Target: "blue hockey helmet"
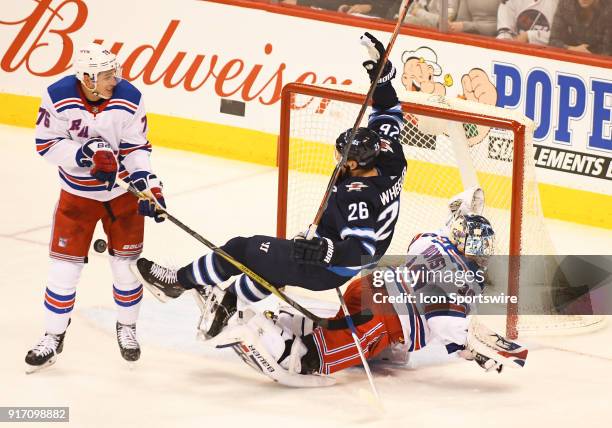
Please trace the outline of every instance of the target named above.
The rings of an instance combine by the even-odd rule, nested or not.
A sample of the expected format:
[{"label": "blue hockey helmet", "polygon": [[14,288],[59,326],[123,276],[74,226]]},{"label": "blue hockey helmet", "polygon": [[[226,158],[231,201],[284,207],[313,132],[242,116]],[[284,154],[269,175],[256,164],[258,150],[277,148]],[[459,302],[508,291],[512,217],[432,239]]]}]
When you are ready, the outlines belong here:
[{"label": "blue hockey helmet", "polygon": [[[357,162],[359,168],[365,169],[372,168],[375,160],[380,152],[381,144],[379,135],[371,129],[364,127],[359,127],[356,132],[353,140],[349,149],[348,159]],[[336,150],[340,153],[342,153],[349,139],[352,129],[348,129],[338,136],[336,143]]]}]

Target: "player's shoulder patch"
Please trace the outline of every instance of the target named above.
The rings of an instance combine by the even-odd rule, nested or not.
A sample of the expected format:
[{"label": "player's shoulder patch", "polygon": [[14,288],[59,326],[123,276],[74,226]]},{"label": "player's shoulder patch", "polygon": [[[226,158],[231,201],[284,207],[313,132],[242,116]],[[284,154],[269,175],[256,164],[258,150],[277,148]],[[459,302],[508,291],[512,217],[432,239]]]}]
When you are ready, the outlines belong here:
[{"label": "player's shoulder patch", "polygon": [[352,203],[364,201],[368,203],[376,199],[378,192],[376,183],[371,181],[368,177],[353,177],[343,181],[337,185],[338,191],[337,189],[336,197],[339,202],[344,205]]},{"label": "player's shoulder patch", "polygon": [[349,183],[344,185],[346,187],[346,191],[349,192],[360,192],[365,189],[369,187],[368,185],[361,181],[353,181]]},{"label": "player's shoulder patch", "polygon": [[136,108],[141,101],[142,95],[140,91],[133,85],[127,80],[123,79],[118,83],[114,89],[113,94],[111,100],[120,100],[125,101],[131,104]]},{"label": "player's shoulder patch", "polygon": [[64,100],[71,99],[80,99],[80,95],[78,91],[78,80],[75,75],[70,75],[64,77],[52,84],[48,88],[48,93],[51,101],[54,105]]}]

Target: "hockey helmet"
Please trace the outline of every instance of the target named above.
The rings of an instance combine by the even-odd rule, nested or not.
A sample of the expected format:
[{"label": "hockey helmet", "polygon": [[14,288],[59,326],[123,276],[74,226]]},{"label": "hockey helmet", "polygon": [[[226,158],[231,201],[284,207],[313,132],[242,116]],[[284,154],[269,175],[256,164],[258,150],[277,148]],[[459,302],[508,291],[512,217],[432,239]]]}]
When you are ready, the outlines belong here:
[{"label": "hockey helmet", "polygon": [[[357,162],[359,168],[367,169],[372,167],[376,158],[380,152],[381,144],[379,135],[371,129],[364,127],[357,128],[357,130],[348,152],[348,159]],[[350,137],[352,129],[348,129],[338,136],[336,143],[336,150],[340,153],[342,153]]]},{"label": "hockey helmet", "polygon": [[452,221],[450,227],[449,239],[457,248],[462,254],[479,258],[492,256],[494,252],[494,239],[495,233],[489,221],[484,216],[473,214],[458,214]]},{"label": "hockey helmet", "polygon": [[116,79],[120,80],[122,71],[121,66],[117,60],[115,55],[99,44],[91,43],[88,46],[78,50],[75,56],[74,66],[76,77],[82,82],[84,82],[84,77],[86,73],[94,83],[96,83],[98,74],[102,72],[112,70]]}]

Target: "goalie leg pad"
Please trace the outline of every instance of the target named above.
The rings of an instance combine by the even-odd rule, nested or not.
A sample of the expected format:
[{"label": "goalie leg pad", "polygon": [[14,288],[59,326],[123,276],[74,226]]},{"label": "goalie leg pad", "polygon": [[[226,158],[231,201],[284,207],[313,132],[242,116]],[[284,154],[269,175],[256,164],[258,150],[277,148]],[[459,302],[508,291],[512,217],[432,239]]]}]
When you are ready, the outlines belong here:
[{"label": "goalie leg pad", "polygon": [[307,350],[303,342],[298,337],[291,341],[289,351],[287,347],[287,338],[290,334],[261,314],[252,316],[246,323],[236,323],[221,334],[222,338],[216,340],[217,348],[232,348],[246,364],[275,381],[283,385],[298,388],[331,386],[337,381],[332,377],[315,374],[300,374],[302,356],[306,354]]}]

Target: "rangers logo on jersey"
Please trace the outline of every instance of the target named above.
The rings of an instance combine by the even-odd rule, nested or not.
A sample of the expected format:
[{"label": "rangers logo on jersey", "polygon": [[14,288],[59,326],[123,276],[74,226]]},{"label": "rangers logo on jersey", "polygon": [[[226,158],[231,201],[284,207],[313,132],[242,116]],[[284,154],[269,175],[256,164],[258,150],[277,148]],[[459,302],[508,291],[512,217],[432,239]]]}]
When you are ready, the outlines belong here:
[{"label": "rangers logo on jersey", "polygon": [[360,191],[363,189],[369,187],[362,182],[353,182],[345,186],[346,187],[348,192],[355,191]]}]

